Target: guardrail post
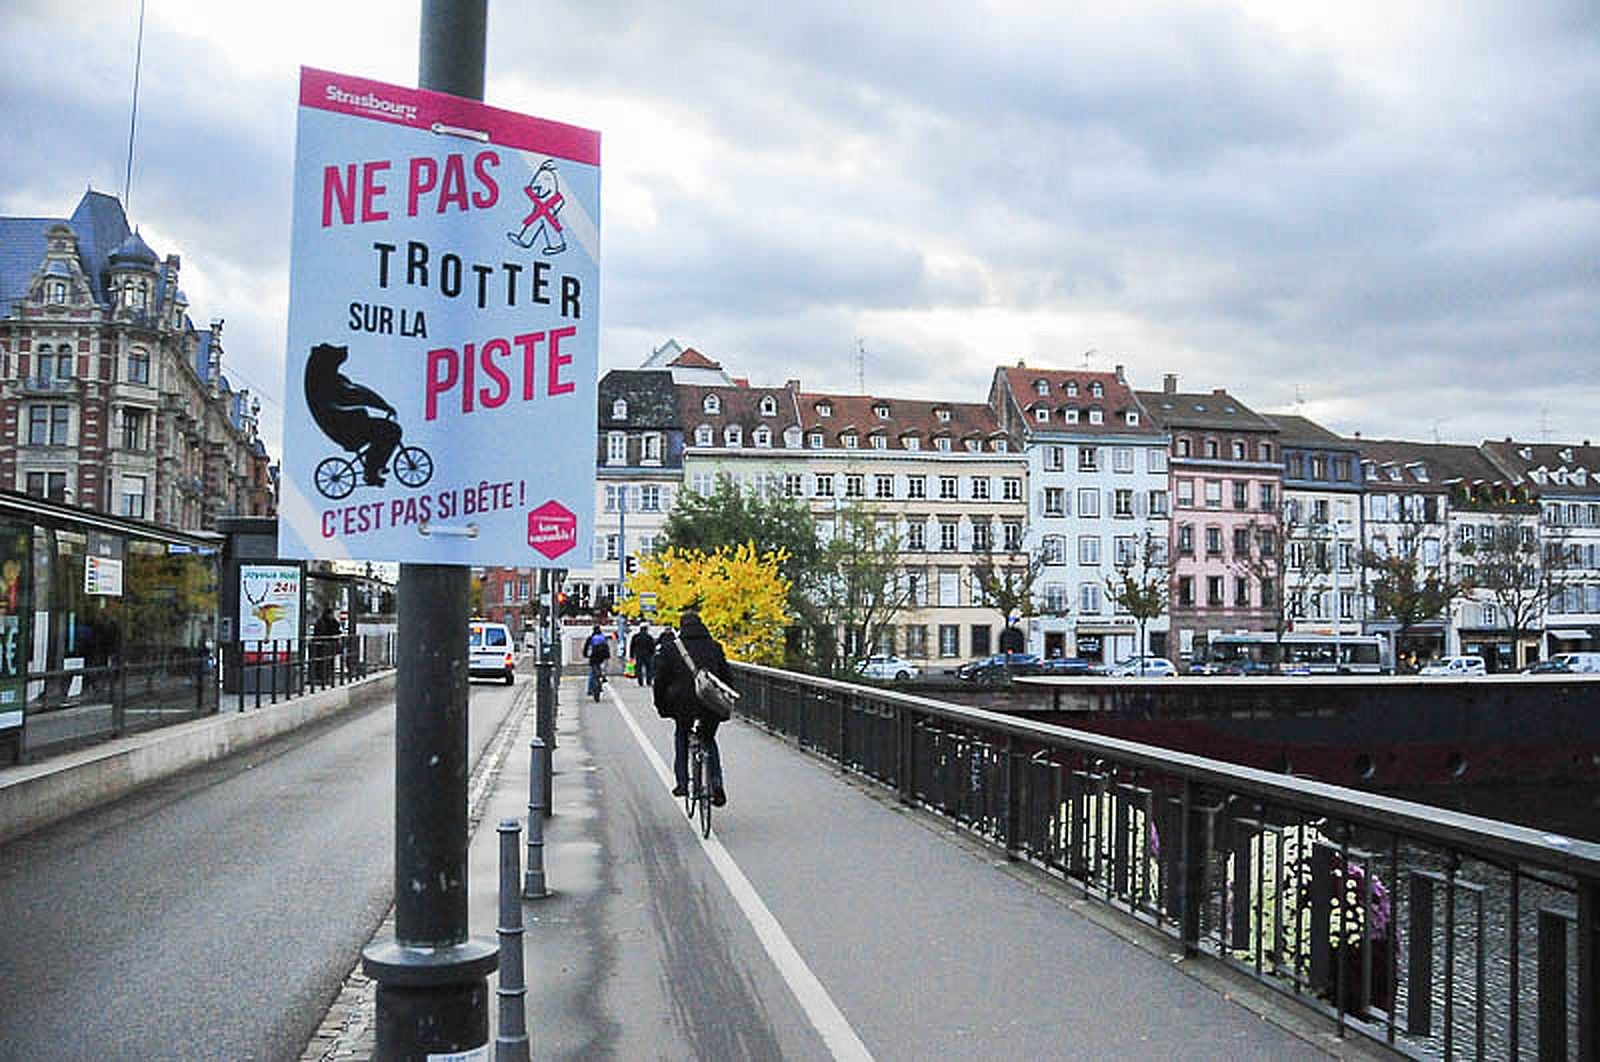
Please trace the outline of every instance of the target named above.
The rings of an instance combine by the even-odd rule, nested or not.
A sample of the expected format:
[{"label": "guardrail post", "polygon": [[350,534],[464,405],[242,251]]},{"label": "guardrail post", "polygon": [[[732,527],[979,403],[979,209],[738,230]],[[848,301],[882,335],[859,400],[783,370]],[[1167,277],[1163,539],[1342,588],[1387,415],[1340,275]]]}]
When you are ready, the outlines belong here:
[{"label": "guardrail post", "polygon": [[1600,1059],[1600,881],[1586,880],[1577,884],[1578,1009],[1579,1057],[1583,1059]]},{"label": "guardrail post", "polygon": [[112,732],[114,737],[122,735],[126,724],[126,702],[127,698],[126,681],[126,651],[118,654],[116,672],[113,678],[113,709]]},{"label": "guardrail post", "polygon": [[497,1062],[528,1062],[530,1049],[526,1018],[523,942],[524,932],[517,883],[519,867],[518,847],[520,828],[515,818],[503,819],[498,827],[500,842],[499,915],[497,930],[499,948],[497,997],[499,1005],[499,1017],[494,1056]]},{"label": "guardrail post", "polygon": [[527,864],[522,894],[524,899],[539,899],[548,895],[545,879],[544,858],[543,820],[550,815],[549,799],[545,794],[545,780],[548,776],[550,767],[548,750],[541,738],[536,735],[530,743],[530,772],[528,817]]},{"label": "guardrail post", "polygon": [[1007,735],[1003,745],[1004,764],[1003,779],[1003,813],[1001,818],[1004,850],[1008,860],[1015,860],[1021,821],[1020,811],[1022,786],[1019,780],[1018,759],[1013,736]]},{"label": "guardrail post", "polygon": [[554,662],[542,660],[536,664],[536,732],[545,749],[545,768],[538,780],[542,787],[543,805],[548,815],[552,806],[553,784],[553,752],[555,745],[555,716],[556,666]]},{"label": "guardrail post", "polygon": [[1186,955],[1198,954],[1201,932],[1201,917],[1204,893],[1206,844],[1205,839],[1206,826],[1204,810],[1201,806],[1199,786],[1194,781],[1184,781],[1182,809],[1181,864],[1179,872],[1180,890],[1180,936]]}]

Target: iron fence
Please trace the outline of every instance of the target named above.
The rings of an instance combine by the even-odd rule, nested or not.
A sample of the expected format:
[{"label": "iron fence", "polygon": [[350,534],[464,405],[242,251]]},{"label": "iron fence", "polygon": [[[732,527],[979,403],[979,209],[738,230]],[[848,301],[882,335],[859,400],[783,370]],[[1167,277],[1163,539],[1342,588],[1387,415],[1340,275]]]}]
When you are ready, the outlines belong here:
[{"label": "iron fence", "polygon": [[224,645],[222,656],[223,699],[244,712],[248,707],[261,707],[335,686],[341,686],[375,672],[395,667],[396,636],[392,634],[311,636],[300,640],[241,641]]},{"label": "iron fence", "polygon": [[1043,868],[1082,893],[1177,938],[1187,953],[1208,955],[1327,1015],[1341,1036],[1352,1031],[1416,1057],[1596,1059],[1600,1039],[1600,845],[1441,809],[895,692],[747,665],[735,665],[743,714],[812,752],[897,791],[901,800],[943,815],[1016,858]]}]

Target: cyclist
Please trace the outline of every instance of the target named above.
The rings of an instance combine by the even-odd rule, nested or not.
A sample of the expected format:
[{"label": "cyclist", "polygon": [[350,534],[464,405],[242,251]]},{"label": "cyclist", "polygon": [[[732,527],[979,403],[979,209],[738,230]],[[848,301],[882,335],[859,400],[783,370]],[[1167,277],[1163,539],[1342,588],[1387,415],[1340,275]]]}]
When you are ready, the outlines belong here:
[{"label": "cyclist", "polygon": [[[324,343],[313,346],[305,366],[304,391],[308,407],[319,428],[331,439],[353,453],[363,448],[364,479],[368,485],[383,486],[385,481],[383,473],[391,455],[401,442],[402,430],[394,418],[396,409],[372,389],[352,381],[339,370],[349,356],[348,347]],[[373,417],[367,409],[383,410],[388,418]]]},{"label": "cyclist", "polygon": [[[727,803],[719,750],[715,738],[720,719],[703,708],[694,693],[693,675],[673,644],[674,632],[666,628],[659,636],[654,657],[653,699],[659,715],[675,721],[674,754],[675,796],[685,796],[688,785],[688,747],[690,730],[696,718],[701,720],[701,731],[712,792],[711,803],[719,808]],[[731,685],[734,678],[721,646],[707,630],[697,611],[688,608],[682,615],[677,637],[697,667],[707,669]]]},{"label": "cyclist", "polygon": [[589,670],[588,693],[595,701],[599,700],[604,680],[604,667],[611,654],[609,641],[597,623],[583,650],[584,656],[589,661]]}]

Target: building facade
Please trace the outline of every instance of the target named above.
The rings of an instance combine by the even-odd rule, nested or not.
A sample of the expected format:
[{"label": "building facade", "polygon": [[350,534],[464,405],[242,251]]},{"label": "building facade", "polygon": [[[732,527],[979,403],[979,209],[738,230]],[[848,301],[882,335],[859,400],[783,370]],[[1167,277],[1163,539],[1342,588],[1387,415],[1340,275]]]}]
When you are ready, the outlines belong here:
[{"label": "building facade", "polygon": [[1273,413],[1266,415],[1278,428],[1284,467],[1283,482],[1284,594],[1293,631],[1343,635],[1362,633],[1365,615],[1362,581],[1362,485],[1359,447],[1312,421],[1299,415]]},{"label": "building facade", "polygon": [[271,515],[275,504],[275,473],[258,433],[259,402],[233,389],[223,372],[222,321],[198,330],[189,318],[187,300],[178,285],[181,260],[174,254],[162,259],[131,229],[117,199],[90,190],[69,219],[0,217],[0,487],[184,530],[211,529],[222,516]]},{"label": "building facade", "polygon": [[1207,393],[1180,393],[1176,376],[1168,374],[1161,392],[1137,392],[1142,404],[1170,439],[1169,480],[1172,501],[1170,622],[1177,643],[1168,650],[1183,661],[1195,655],[1195,641],[1216,633],[1275,630],[1282,590],[1276,579],[1275,552],[1281,548],[1282,465],[1277,426],[1220,388]]},{"label": "building facade", "polygon": [[989,398],[1001,426],[1029,460],[1029,515],[1025,546],[1044,560],[1035,586],[1038,614],[1028,624],[1028,649],[1047,658],[1076,656],[1098,663],[1115,663],[1138,655],[1167,656],[1168,616],[1148,620],[1142,648],[1133,618],[1109,599],[1106,579],[1123,566],[1137,564],[1140,550],[1148,550],[1157,567],[1165,567],[1170,530],[1168,490],[1168,437],[1154,423],[1127,382],[1120,366],[1112,373],[1033,368],[1020,364],[995,370]]}]

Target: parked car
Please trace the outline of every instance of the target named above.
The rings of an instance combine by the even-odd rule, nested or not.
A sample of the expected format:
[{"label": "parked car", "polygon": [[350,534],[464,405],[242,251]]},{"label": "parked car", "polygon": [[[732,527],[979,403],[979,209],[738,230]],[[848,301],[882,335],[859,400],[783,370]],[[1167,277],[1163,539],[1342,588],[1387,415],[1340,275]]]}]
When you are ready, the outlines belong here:
[{"label": "parked car", "polygon": [[1600,653],[1590,652],[1571,652],[1556,654],[1525,669],[1529,673],[1600,673]]},{"label": "parked car", "polygon": [[1223,675],[1248,677],[1255,676],[1265,676],[1273,674],[1273,667],[1269,664],[1246,658],[1219,665],[1217,670],[1210,673]]},{"label": "parked car", "polygon": [[1441,658],[1422,667],[1418,673],[1423,676],[1453,676],[1457,677],[1480,676],[1487,674],[1485,662],[1481,656],[1452,656]]},{"label": "parked car", "polygon": [[515,665],[514,640],[508,627],[504,624],[474,620],[469,623],[469,677],[489,677],[502,678],[507,685],[513,684]]},{"label": "parked car", "polygon": [[983,683],[996,683],[1008,681],[1012,676],[1036,674],[1042,661],[1036,654],[1028,653],[999,654],[964,664],[956,669],[956,677],[961,680]]},{"label": "parked car", "polygon": [[1161,657],[1147,657],[1143,658],[1131,658],[1120,662],[1108,671],[1109,675],[1116,677],[1174,677],[1179,673],[1171,661]]},{"label": "parked car", "polygon": [[1524,673],[1531,674],[1572,673],[1572,667],[1567,661],[1559,656],[1540,661],[1522,669]]},{"label": "parked car", "polygon": [[868,678],[903,682],[920,677],[921,672],[919,667],[892,655],[874,655],[858,663],[856,667],[857,673]]},{"label": "parked car", "polygon": [[1082,657],[1055,657],[1042,661],[1038,666],[1038,674],[1052,676],[1064,676],[1104,674],[1104,668]]}]

